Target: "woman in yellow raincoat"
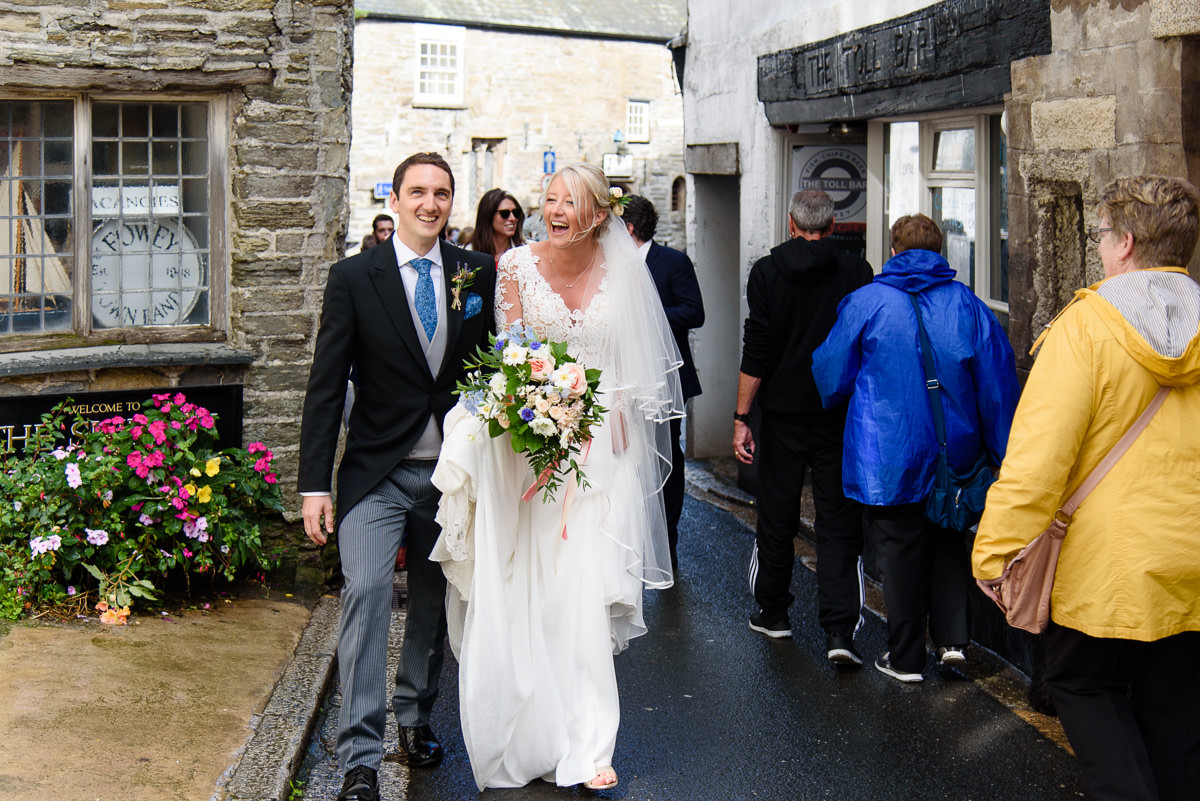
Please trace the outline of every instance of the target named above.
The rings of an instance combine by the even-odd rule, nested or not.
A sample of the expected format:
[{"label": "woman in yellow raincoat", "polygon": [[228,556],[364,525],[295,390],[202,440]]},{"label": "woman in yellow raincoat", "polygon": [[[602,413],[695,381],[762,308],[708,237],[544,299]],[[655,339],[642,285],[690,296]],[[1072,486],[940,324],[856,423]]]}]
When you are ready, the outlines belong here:
[{"label": "woman in yellow raincoat", "polygon": [[1188,181],[1139,175],[1116,179],[1103,190],[1097,212],[1101,225],[1088,234],[1097,243],[1106,278],[1081,292],[1050,326],[1018,406],[999,480],[991,489],[973,550],[973,573],[987,592],[996,585],[1006,561],[1047,527],[1054,513],[1140,415],[1161,385],[1173,388],[1143,434],[1076,511],[1062,548],[1051,604],[1051,621],[1044,635],[1047,685],[1095,799],[1200,799],[1200,286],[1185,272],[1200,233],[1200,195]]}]

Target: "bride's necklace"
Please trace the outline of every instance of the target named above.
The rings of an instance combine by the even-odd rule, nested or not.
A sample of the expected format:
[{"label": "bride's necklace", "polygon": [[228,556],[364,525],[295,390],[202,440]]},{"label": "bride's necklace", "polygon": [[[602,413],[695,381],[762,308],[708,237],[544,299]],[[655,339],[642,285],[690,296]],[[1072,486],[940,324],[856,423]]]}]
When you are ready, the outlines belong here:
[{"label": "bride's necklace", "polygon": [[574,281],[566,281],[556,267],[553,253],[554,249],[552,246],[549,250],[549,257],[550,265],[555,275],[568,289],[572,288],[589,273],[594,263],[597,249],[594,249],[590,260],[587,267],[577,275]]}]

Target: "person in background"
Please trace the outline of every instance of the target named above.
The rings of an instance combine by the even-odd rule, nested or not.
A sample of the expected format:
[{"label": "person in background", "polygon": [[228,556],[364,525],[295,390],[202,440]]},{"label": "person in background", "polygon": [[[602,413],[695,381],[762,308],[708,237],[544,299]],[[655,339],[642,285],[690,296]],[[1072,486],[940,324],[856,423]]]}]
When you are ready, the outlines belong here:
[{"label": "person in background", "polygon": [[470,250],[472,249],[471,244],[474,234],[474,227],[468,226],[460,230],[456,242],[459,247]]},{"label": "person in background", "polygon": [[[679,373],[684,402],[702,393],[689,344],[689,331],[704,324],[704,308],[694,266],[686,254],[653,241],[659,217],[652,203],[642,196],[630,195],[622,218],[650,272],[683,361]],[[678,574],[678,525],[682,510],[685,487],[684,473],[685,462],[681,444],[682,418],[671,419],[672,469],[663,491],[668,528],[668,537],[673,570]]]},{"label": "person in background", "polygon": [[364,251],[368,250],[385,241],[391,236],[394,230],[394,225],[393,220],[389,215],[381,213],[374,218],[372,225],[372,232],[364,236],[360,250]]},{"label": "person in background", "polygon": [[1172,389],[1144,431],[1076,510],[1060,552],[1051,602],[1051,620],[1043,635],[1046,684],[1095,800],[1194,801],[1200,798],[1200,469],[1200,288],[1185,270],[1200,236],[1200,193],[1186,180],[1153,176],[1120,177],[1102,190],[1097,210],[1100,226],[1088,234],[1097,245],[1106,278],[1079,293],[1039,339],[1040,349],[1019,404],[1000,477],[990,490],[974,544],[973,571],[985,592],[993,596],[1005,564],[1049,525],[1049,521],[1148,405],[1162,385]]},{"label": "person in background", "polygon": [[933,351],[932,357],[944,409],[946,450],[950,467],[961,475],[985,453],[994,468],[1003,458],[1018,391],[1013,351],[995,315],[965,284],[954,280],[955,272],[940,254],[944,235],[931,218],[920,214],[901,217],[891,228],[892,257],[873,282],[849,295],[839,306],[836,324],[813,356],[812,373],[824,404],[830,409],[849,400],[844,439],[842,476],[845,495],[862,503],[881,571],[888,618],[888,651],[876,658],[875,668],[902,683],[924,680],[926,620],[941,665],[962,666],[968,641],[969,556],[963,533],[940,528],[924,518],[924,505],[933,485],[940,449],[920,347],[919,320],[911,298],[915,299]]},{"label": "person in background", "polygon": [[524,244],[521,230],[525,215],[520,205],[510,193],[495,187],[485,193],[478,204],[475,228],[471,243],[471,249],[480,252],[488,253],[498,262],[500,255],[510,249]]},{"label": "person in background", "polygon": [[[794,598],[790,589],[800,515],[800,499],[805,466],[810,471],[815,509],[819,621],[826,634],[826,658],[836,666],[855,667],[863,662],[852,641],[863,620],[864,589],[862,567],[863,538],[860,507],[843,495],[841,465],[845,404],[824,409],[810,370],[812,353],[833,326],[838,305],[849,293],[873,280],[868,262],[838,247],[829,237],[835,224],[832,199],[820,189],[797,192],[791,201],[788,225],[789,239],[753,265],[746,292],[748,308],[735,414],[733,445],[736,459],[748,465],[758,458],[758,522],[750,572],[751,589],[761,610],[750,618],[750,628],[773,639],[792,635],[787,611]],[[749,425],[749,412],[756,398],[762,416],[758,449]]]}]

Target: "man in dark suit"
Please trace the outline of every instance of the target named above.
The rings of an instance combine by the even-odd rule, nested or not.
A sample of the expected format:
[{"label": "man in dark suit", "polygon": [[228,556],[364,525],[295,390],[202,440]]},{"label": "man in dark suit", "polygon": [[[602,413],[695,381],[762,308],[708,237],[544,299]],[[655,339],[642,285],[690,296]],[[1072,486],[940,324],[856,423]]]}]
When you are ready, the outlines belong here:
[{"label": "man in dark suit", "polygon": [[[319,546],[336,527],[343,575],[338,651],[339,678],[343,697],[336,750],[345,778],[339,801],[376,801],[377,773],[384,751],[387,694],[386,659],[394,562],[402,543],[408,547],[408,608],[402,651],[392,702],[409,766],[436,766],[443,752],[429,725],[443,658],[445,581],[439,565],[427,559],[440,530],[434,520],[440,495],[430,481],[440,449],[442,420],[454,403],[452,391],[464,374],[463,361],[494,332],[495,265],[487,254],[470,253],[438,239],[450,213],[455,183],[449,166],[439,154],[421,152],[403,161],[395,171],[389,205],[397,218],[394,235],[379,246],[339,262],[330,268],[302,418],[298,488],[303,495],[304,531]],[[330,495],[330,481],[350,366],[354,365],[358,394],[352,409],[337,483],[338,513],[335,520]]]},{"label": "man in dark suit", "polygon": [[[653,204],[642,196],[632,195],[622,215],[630,234],[641,251],[651,273],[683,361],[679,374],[684,402],[702,393],[689,344],[689,330],[703,326],[705,317],[702,299],[693,264],[685,253],[653,242],[658,216]],[[670,421],[672,449],[672,470],[663,491],[668,528],[670,553],[673,569],[678,570],[677,550],[678,524],[682,510],[685,485],[684,476],[684,456],[681,445],[681,419],[674,419]]]}]

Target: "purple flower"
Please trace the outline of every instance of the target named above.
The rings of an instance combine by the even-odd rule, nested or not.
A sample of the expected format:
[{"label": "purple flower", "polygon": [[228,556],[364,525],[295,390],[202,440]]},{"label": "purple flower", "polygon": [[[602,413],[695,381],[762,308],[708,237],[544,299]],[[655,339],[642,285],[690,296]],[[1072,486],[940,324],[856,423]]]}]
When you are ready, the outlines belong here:
[{"label": "purple flower", "polygon": [[534,416],[534,411],[530,408],[526,407],[519,410],[519,415],[523,421],[528,422],[532,420]]},{"label": "purple flower", "polygon": [[87,541],[92,544],[98,546],[105,545],[109,539],[108,533],[104,530],[95,530],[85,528],[85,532],[87,537]]},{"label": "purple flower", "polygon": [[67,465],[65,469],[65,473],[68,485],[72,488],[77,488],[81,486],[83,482],[80,473],[79,468],[77,463],[72,462]]},{"label": "purple flower", "polygon": [[150,526],[154,524],[154,519],[147,514],[143,513],[138,518],[139,522],[145,526]]},{"label": "purple flower", "polygon": [[73,585],[69,585],[66,590],[68,596],[74,596],[76,593],[76,589]]}]

